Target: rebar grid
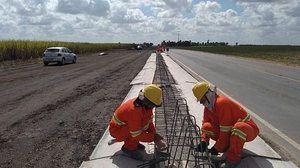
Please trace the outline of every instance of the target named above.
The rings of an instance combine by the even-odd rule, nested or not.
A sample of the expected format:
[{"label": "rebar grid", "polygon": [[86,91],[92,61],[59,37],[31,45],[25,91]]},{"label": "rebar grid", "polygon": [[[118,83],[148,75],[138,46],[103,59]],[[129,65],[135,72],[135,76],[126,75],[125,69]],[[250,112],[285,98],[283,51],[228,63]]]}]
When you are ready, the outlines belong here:
[{"label": "rebar grid", "polygon": [[[200,128],[196,124],[196,120],[194,116],[190,115],[186,100],[180,97],[180,92],[176,89],[175,85],[175,81],[169,71],[161,55],[157,53],[157,66],[155,75],[154,82],[160,86],[163,92],[163,102],[162,107],[156,108],[155,115],[155,121],[157,132],[164,136],[169,146],[167,153],[169,153],[168,159],[162,164],[157,164],[156,167],[190,167],[205,168],[216,167],[210,162],[209,157],[205,157],[203,153],[196,151],[197,146],[200,142]],[[156,151],[156,156],[159,157],[160,153]]]}]

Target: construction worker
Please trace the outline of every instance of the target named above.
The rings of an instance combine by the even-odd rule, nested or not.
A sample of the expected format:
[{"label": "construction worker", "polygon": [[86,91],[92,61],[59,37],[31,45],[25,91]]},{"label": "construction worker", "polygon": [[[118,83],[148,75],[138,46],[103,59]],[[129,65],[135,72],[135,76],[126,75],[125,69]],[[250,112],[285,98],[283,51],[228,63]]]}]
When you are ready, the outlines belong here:
[{"label": "construction worker", "polygon": [[125,153],[131,157],[138,160],[149,160],[145,156],[145,146],[138,142],[154,142],[158,150],[162,151],[166,149],[167,145],[162,136],[156,133],[156,130],[153,123],[153,108],[161,106],[162,100],[162,92],[160,88],[154,84],[150,84],[140,91],[138,97],[133,98],[127,101],[117,108],[111,120],[109,127],[109,131],[111,136],[115,138],[118,143],[124,141],[124,144],[121,149]]},{"label": "construction worker", "polygon": [[207,150],[209,144],[209,140],[212,139],[216,141],[216,142],[212,148],[208,150],[212,155],[217,155],[220,153],[225,153],[226,158],[226,162],[221,167],[232,168],[236,167],[240,162],[240,156],[245,142],[249,142],[254,140],[259,133],[259,129],[250,116],[242,107],[228,98],[222,95],[218,95],[215,87],[204,81],[202,82],[198,82],[193,86],[192,90],[194,95],[201,104],[205,106],[201,130],[201,141],[198,147],[198,151],[203,152]]}]

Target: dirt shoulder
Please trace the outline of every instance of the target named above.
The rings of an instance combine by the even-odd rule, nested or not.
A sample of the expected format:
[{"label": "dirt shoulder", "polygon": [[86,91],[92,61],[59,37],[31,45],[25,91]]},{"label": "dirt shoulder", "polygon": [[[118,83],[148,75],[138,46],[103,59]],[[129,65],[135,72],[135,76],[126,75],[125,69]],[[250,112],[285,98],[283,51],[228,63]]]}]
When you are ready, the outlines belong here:
[{"label": "dirt shoulder", "polygon": [[137,51],[133,50],[116,50],[108,52],[108,55],[98,56],[98,54],[80,55],[76,64],[70,64],[63,66],[52,65],[48,66],[44,66],[41,64],[32,64],[24,65],[0,71],[0,93],[1,97],[0,102],[0,163],[1,167],[78,167],[82,161],[87,160],[105,130],[113,112],[120,105],[130,88],[130,82],[137,74],[141,70],[152,51],[148,50]]}]

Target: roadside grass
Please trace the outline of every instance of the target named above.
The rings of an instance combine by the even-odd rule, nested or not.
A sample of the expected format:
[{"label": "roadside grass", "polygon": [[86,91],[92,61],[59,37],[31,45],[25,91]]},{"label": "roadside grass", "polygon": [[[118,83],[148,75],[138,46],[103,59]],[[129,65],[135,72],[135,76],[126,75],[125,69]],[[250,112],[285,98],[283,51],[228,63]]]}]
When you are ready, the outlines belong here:
[{"label": "roadside grass", "polygon": [[79,43],[71,42],[49,41],[40,41],[20,40],[0,40],[0,62],[8,61],[13,60],[19,60],[23,61],[25,60],[32,59],[41,58],[46,48],[56,46],[61,46],[66,47],[70,49],[75,53],[77,54],[86,53],[98,52],[105,51],[111,49],[124,49],[128,48],[131,44],[111,43]]},{"label": "roadside grass", "polygon": [[241,45],[239,46],[201,46],[185,48],[183,49],[185,49],[208,52],[213,53],[229,55],[247,58],[251,58],[264,60],[271,61],[284,64],[298,66],[300,65],[300,46],[288,46],[266,45]]}]

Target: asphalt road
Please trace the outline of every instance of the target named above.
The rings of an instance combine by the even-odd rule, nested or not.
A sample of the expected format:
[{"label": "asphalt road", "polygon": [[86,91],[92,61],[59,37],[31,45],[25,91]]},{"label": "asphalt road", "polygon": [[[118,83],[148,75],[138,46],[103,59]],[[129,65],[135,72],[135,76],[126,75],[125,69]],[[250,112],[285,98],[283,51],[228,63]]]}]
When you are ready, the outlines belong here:
[{"label": "asphalt road", "polygon": [[300,68],[276,64],[263,61],[244,59],[217,54],[213,54],[193,51],[172,49],[169,54],[170,56],[175,58],[196,73],[215,85],[227,94],[249,109],[253,112],[272,125],[277,129],[297,143],[300,144],[300,133],[299,129],[300,125]]}]

